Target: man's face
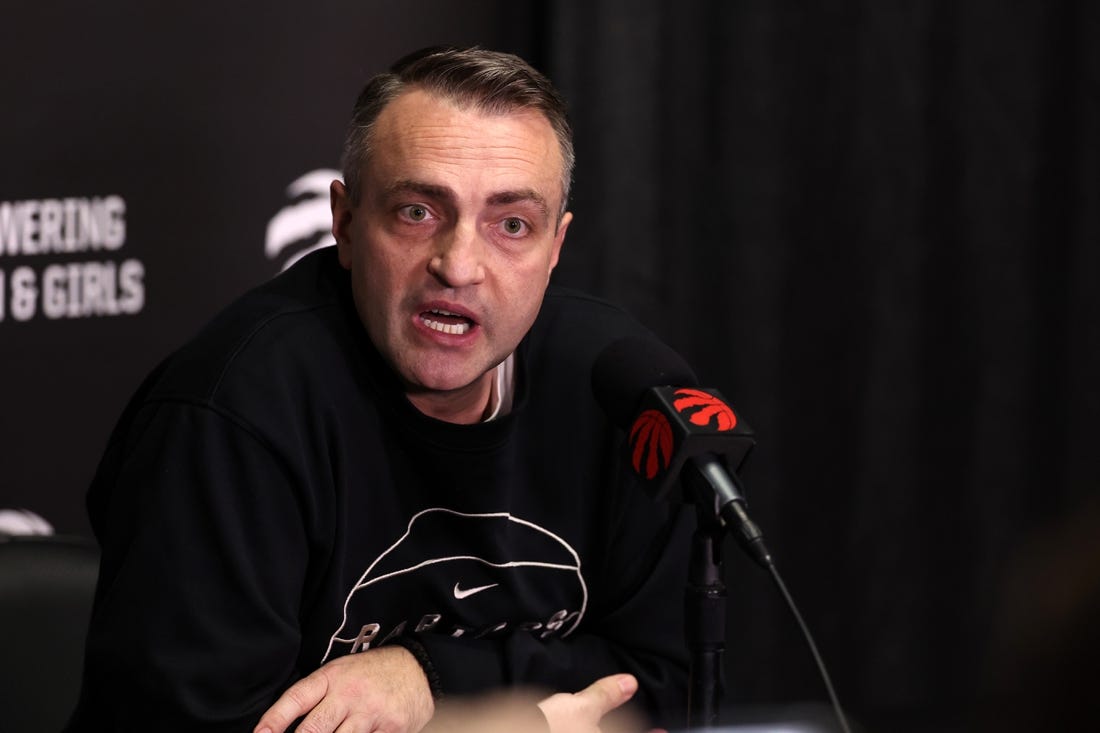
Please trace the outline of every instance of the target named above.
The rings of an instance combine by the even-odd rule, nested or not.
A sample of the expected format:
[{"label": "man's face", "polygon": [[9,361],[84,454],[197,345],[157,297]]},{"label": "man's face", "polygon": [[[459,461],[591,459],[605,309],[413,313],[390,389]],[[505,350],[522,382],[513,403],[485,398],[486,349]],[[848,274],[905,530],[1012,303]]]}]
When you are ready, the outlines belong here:
[{"label": "man's face", "polygon": [[342,265],[350,270],[356,307],[373,343],[405,382],[411,399],[469,395],[487,395],[489,371],[510,354],[534,322],[572,215],[560,216],[562,161],[557,139],[548,121],[537,111],[520,111],[496,116],[458,108],[449,101],[415,89],[394,99],[379,115],[372,140],[372,155],[361,172],[362,190],[359,204],[352,205],[341,182],[332,183],[333,228]]}]

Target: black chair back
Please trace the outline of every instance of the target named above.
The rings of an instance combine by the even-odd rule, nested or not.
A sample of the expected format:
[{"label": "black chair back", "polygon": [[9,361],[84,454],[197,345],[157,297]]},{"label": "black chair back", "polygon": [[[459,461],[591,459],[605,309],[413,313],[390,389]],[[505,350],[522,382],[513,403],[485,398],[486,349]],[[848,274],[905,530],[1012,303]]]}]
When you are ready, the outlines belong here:
[{"label": "black chair back", "polygon": [[85,640],[98,570],[98,551],[93,543],[76,538],[26,537],[0,538],[0,728],[11,733],[56,733],[63,728],[74,708],[79,694]]}]

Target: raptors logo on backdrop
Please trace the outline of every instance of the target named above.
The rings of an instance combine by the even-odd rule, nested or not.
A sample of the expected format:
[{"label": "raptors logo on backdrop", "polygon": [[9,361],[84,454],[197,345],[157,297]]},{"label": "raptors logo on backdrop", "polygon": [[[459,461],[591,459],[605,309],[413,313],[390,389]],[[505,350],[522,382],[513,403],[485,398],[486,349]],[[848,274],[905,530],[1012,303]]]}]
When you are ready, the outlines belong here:
[{"label": "raptors logo on backdrop", "polygon": [[406,633],[430,633],[469,638],[493,638],[516,632],[529,633],[540,639],[569,636],[581,622],[587,606],[587,588],[582,575],[579,554],[561,538],[546,529],[507,513],[468,514],[434,507],[420,512],[411,519],[404,534],[372,562],[348,592],[340,625],[331,638],[322,662],[338,655],[368,650]]},{"label": "raptors logo on backdrop", "polygon": [[332,220],[329,199],[329,186],[334,179],[342,179],[342,173],[332,169],[317,169],[300,176],[287,187],[287,195],[291,202],[277,213],[268,224],[265,240],[265,254],[268,259],[281,261],[280,269],[285,270],[306,254],[335,243],[331,233]]}]

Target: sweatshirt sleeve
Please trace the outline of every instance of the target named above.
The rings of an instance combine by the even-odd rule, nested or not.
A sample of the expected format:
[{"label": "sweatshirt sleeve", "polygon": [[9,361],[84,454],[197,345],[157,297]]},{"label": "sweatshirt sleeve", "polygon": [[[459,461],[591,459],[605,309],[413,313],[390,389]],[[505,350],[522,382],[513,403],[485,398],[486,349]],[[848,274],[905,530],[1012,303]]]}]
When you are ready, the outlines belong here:
[{"label": "sweatshirt sleeve", "polygon": [[137,410],[128,430],[113,437],[89,493],[89,511],[102,548],[101,572],[87,641],[82,696],[71,726],[73,730],[161,730],[248,731],[277,696],[294,679],[300,639],[298,615],[309,552],[301,509],[285,469],[257,437],[230,415],[202,404],[166,401],[147,404]]}]

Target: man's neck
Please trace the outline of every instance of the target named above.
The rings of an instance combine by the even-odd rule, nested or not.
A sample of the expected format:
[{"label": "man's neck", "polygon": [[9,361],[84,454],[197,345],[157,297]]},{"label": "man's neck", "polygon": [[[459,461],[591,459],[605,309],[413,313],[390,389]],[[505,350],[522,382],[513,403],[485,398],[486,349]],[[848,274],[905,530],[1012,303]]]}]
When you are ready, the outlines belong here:
[{"label": "man's neck", "polygon": [[442,421],[459,424],[470,424],[481,422],[487,413],[492,391],[492,384],[496,370],[492,369],[471,384],[459,389],[447,392],[408,392],[407,396],[410,402],[421,412],[428,416]]}]

